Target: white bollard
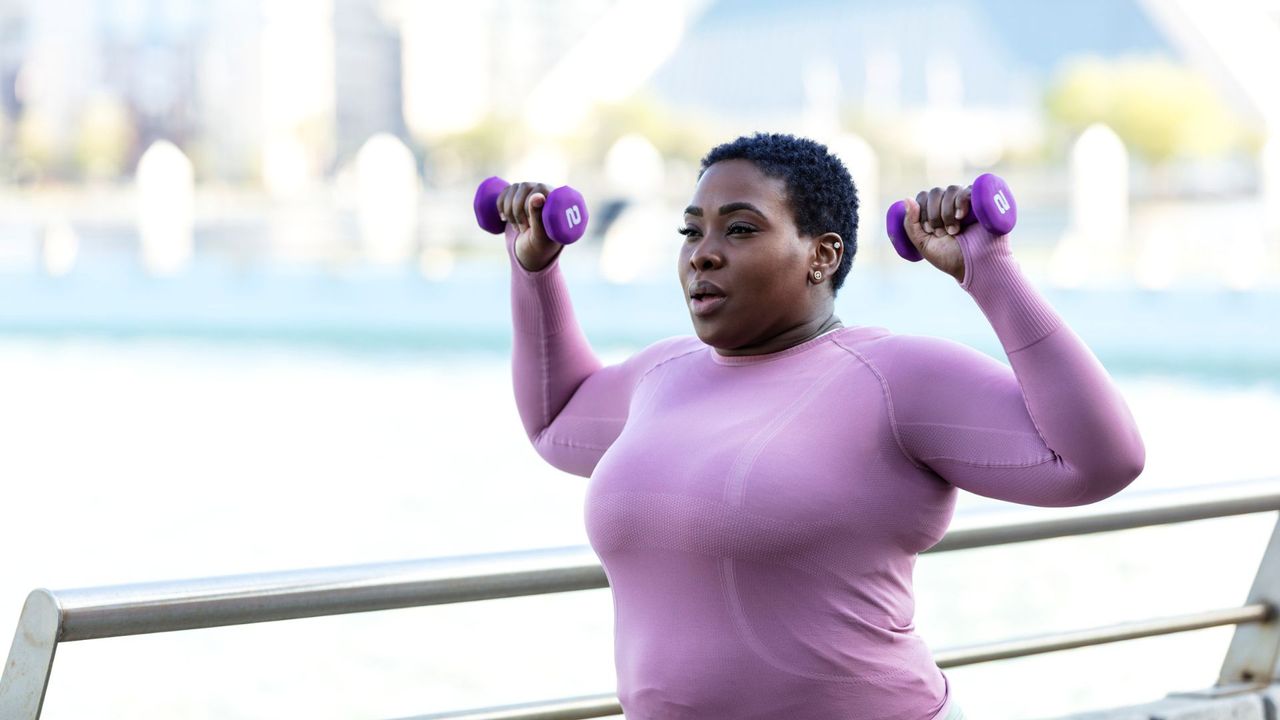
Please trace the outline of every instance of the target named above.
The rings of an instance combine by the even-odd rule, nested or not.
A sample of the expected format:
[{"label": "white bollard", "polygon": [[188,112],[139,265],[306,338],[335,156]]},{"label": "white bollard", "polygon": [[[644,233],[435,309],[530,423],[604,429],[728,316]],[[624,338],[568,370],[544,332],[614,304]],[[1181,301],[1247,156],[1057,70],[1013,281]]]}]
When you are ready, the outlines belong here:
[{"label": "white bollard", "polygon": [[1050,258],[1050,280],[1059,286],[1072,287],[1114,280],[1123,271],[1129,226],[1129,154],[1123,142],[1113,130],[1101,123],[1095,123],[1087,128],[1077,139],[1072,149],[1070,161],[1071,192],[1070,225]]},{"label": "white bollard", "polygon": [[1272,272],[1280,271],[1280,128],[1273,129],[1261,152],[1261,182],[1263,233],[1263,267]]},{"label": "white bollard", "polygon": [[1261,163],[1261,189],[1263,205],[1261,219],[1265,224],[1265,230],[1272,242],[1280,242],[1280,131],[1273,132],[1263,147],[1260,158]]},{"label": "white bollard", "polygon": [[465,207],[470,194],[463,190],[438,188],[432,192],[423,195],[419,207],[419,236],[421,240],[421,249],[418,259],[418,270],[426,280],[437,281],[447,280],[453,272],[456,264],[456,247],[462,238],[474,236],[475,224],[474,217],[469,214],[464,215],[457,212],[457,207]]},{"label": "white bollard", "polygon": [[538,181],[547,182],[557,178],[565,178],[569,172],[569,156],[563,147],[557,142],[552,140],[542,140],[530,145],[514,163],[506,167],[500,177],[508,178],[511,182]]},{"label": "white bollard", "polygon": [[925,160],[925,176],[928,184],[947,184],[964,175],[966,144],[963,130],[964,106],[964,77],[959,60],[955,53],[938,46],[926,56],[925,77],[927,104],[922,115],[923,128],[912,136]]},{"label": "white bollard", "polygon": [[600,273],[607,281],[617,284],[624,284],[661,277],[670,272],[678,256],[681,237],[674,232],[673,217],[679,217],[680,211],[665,207],[659,200],[647,199],[630,204],[624,209],[604,233],[599,262]]},{"label": "white bollard", "polygon": [[154,143],[144,152],[138,164],[136,175],[139,226],[143,264],[151,274],[161,276],[176,274],[186,269],[193,255],[194,195],[194,171],[190,160],[171,142],[162,140]]},{"label": "white bollard", "polygon": [[79,237],[69,222],[65,218],[59,217],[50,221],[44,228],[41,239],[42,264],[46,274],[52,277],[61,277],[70,273],[74,268],[78,256],[79,246]]},{"label": "white bollard", "polygon": [[607,151],[604,164],[609,188],[615,197],[625,198],[627,204],[602,237],[599,267],[601,275],[610,282],[622,284],[659,277],[670,268],[678,249],[672,224],[679,215],[666,208],[662,188],[666,173],[666,163],[660,152],[649,139],[639,134],[634,133],[621,136]]},{"label": "white bollard", "polygon": [[411,150],[400,140],[388,134],[380,133],[366,141],[356,155],[356,176],[358,192],[358,215],[361,243],[366,258],[377,264],[400,264],[412,259],[415,250],[420,188],[416,162]]},{"label": "white bollard", "polygon": [[605,173],[612,192],[639,200],[651,198],[661,193],[665,176],[665,162],[659,150],[643,135],[632,133],[621,137],[612,144],[605,157]]}]

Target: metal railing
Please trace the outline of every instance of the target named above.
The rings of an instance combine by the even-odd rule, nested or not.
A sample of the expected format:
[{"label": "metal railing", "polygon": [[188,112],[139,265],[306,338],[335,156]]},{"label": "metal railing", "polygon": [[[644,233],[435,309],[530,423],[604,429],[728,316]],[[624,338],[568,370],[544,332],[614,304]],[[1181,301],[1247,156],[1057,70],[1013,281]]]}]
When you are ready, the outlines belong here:
[{"label": "metal railing", "polygon": [[[607,587],[607,579],[590,547],[569,547],[483,555],[60,591],[34,590],[25,603],[0,684],[0,719],[33,720],[39,717],[57,645],[64,642],[572,591]],[[1227,625],[1237,626],[1220,674],[1219,686],[1265,684],[1274,677],[1280,644],[1280,623],[1276,623],[1276,608],[1280,606],[1280,527],[1277,523],[1244,606],[934,652],[938,667],[946,668],[1145,637]],[[1090,507],[1057,512],[1025,511],[959,517],[943,540],[927,552],[934,553],[1280,510],[1279,479],[1143,494]],[[622,712],[616,696],[606,694],[496,708],[422,716],[419,720],[568,720],[618,715]]]}]

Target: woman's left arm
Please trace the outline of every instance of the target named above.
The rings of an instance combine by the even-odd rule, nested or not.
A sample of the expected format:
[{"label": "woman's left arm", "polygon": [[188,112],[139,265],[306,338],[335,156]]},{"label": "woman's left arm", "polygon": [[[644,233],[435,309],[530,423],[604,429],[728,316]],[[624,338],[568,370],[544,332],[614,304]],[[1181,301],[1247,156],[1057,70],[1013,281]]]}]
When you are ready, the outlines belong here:
[{"label": "woman's left arm", "polygon": [[1133,417],[1106,370],[1027,279],[1012,256],[1007,236],[994,236],[976,224],[956,236],[950,236],[963,256],[960,285],[972,296],[991,323],[1012,366],[1012,371],[985,355],[945,341],[918,339],[916,349],[895,353],[899,361],[886,366],[895,431],[907,454],[954,484],[979,494],[1034,505],[1065,506],[1095,502],[1122,490],[1140,474],[1145,462],[1145,449]]}]

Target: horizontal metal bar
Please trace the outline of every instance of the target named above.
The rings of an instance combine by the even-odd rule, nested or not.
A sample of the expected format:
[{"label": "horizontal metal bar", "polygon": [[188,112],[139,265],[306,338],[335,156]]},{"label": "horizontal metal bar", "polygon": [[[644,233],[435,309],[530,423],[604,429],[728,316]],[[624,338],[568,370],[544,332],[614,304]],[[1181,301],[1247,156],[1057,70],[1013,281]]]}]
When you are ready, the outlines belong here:
[{"label": "horizontal metal bar", "polygon": [[[484,555],[85,589],[53,591],[63,615],[60,642],[441,604],[608,587],[606,577],[590,547],[567,547]],[[1022,513],[997,513],[958,519],[957,526],[931,552],[937,552],[1280,509],[1280,481],[1274,480],[1146,494],[1113,509],[1103,507],[1045,518],[1041,512],[1029,519]]]},{"label": "horizontal metal bar", "polygon": [[61,642],[412,607],[608,587],[607,579],[594,553],[587,547],[568,547],[434,559],[73,590],[53,592],[62,611]]},{"label": "horizontal metal bar", "polygon": [[1214,485],[1137,494],[1130,498],[1118,498],[1085,508],[1062,510],[1019,510],[958,515],[946,536],[927,552],[934,553],[1104,532],[1280,510],[1280,478]]},{"label": "horizontal metal bar", "polygon": [[[1266,603],[1242,607],[1209,611],[1159,619],[1127,623],[1099,628],[981,645],[936,652],[934,657],[939,668],[947,668],[1166,634],[1244,623],[1265,622],[1273,617],[1272,609]],[[419,716],[404,720],[579,720],[619,715],[623,711],[614,694],[604,694],[584,697]]]},{"label": "horizontal metal bar", "polygon": [[603,694],[480,709],[441,713],[404,718],[403,720],[578,720],[622,715],[622,708],[614,693]]},{"label": "horizontal metal bar", "polygon": [[1119,624],[1097,628],[1018,639],[936,652],[934,658],[940,668],[948,668],[1110,643],[1141,638],[1243,623],[1268,622],[1273,616],[1273,610],[1267,603]]}]

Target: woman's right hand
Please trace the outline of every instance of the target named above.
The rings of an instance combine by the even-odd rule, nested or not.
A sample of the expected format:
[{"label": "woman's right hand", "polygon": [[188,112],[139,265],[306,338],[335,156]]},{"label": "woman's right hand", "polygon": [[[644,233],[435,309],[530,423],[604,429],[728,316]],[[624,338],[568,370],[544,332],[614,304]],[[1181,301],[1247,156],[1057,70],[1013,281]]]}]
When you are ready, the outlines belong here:
[{"label": "woman's right hand", "polygon": [[498,197],[497,204],[501,217],[516,230],[514,245],[516,257],[524,269],[530,272],[537,272],[547,267],[558,255],[564,246],[548,238],[542,223],[541,211],[552,188],[542,183],[521,182],[509,185]]}]

